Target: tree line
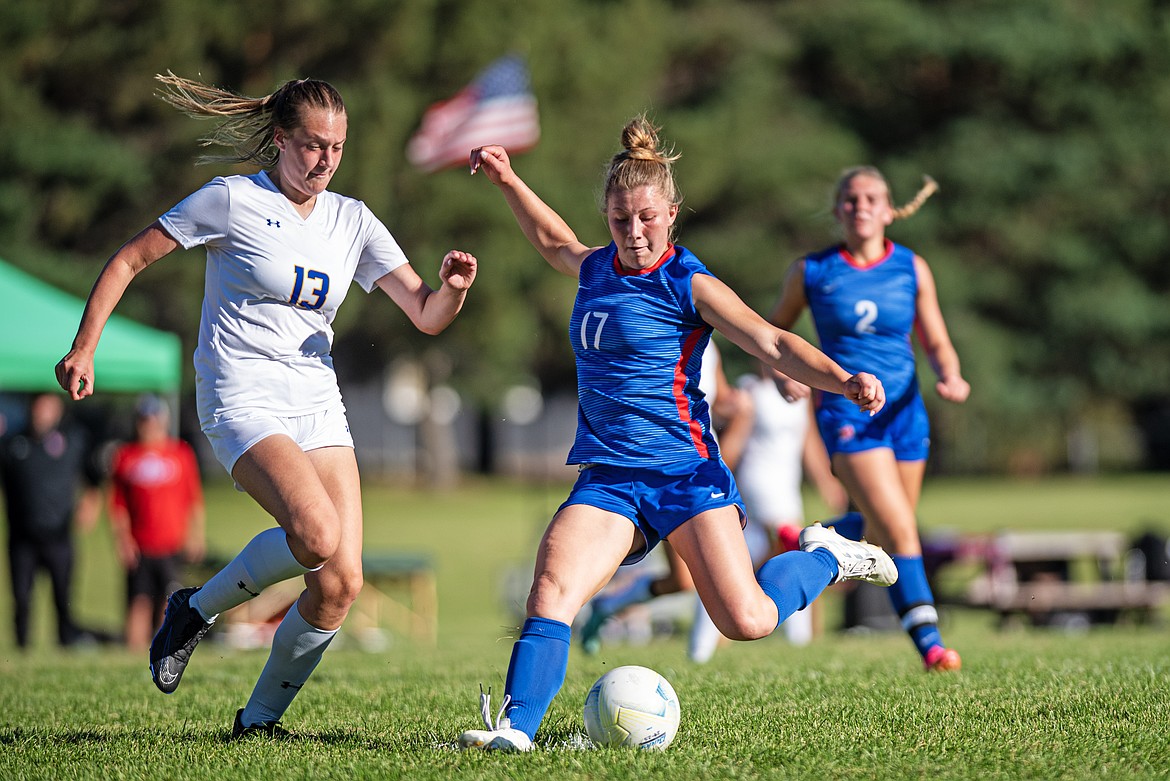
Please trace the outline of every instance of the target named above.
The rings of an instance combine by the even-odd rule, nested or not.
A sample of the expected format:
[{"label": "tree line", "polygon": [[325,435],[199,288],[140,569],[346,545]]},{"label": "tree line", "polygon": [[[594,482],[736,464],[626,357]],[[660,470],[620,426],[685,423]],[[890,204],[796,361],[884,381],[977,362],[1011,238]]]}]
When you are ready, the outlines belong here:
[{"label": "tree line", "polygon": [[[1062,467],[1070,432],[1086,432],[1108,446],[1111,433],[1142,425],[1156,457],[1170,427],[1170,281],[1166,127],[1170,125],[1170,16],[1163,1],[984,0],[767,2],[754,0],[288,0],[266,4],[9,0],[0,7],[0,164],[0,256],[75,294],[85,295],[104,259],[125,239],[212,176],[244,170],[194,165],[206,127],[156,100],[152,75],[166,69],[258,96],[292,77],[322,77],[341,89],[351,118],[346,156],[332,187],[369,203],[431,283],[444,250],[458,246],[480,257],[481,276],[460,320],[439,340],[418,336],[392,306],[354,294],[337,321],[337,368],[348,378],[377,377],[397,356],[412,355],[449,368],[449,382],[480,406],[496,403],[500,388],[526,380],[551,393],[573,389],[574,371],[566,331],[575,286],[543,266],[488,183],[457,169],[426,175],[408,165],[403,151],[426,107],[457,92],[488,62],[511,51],[525,55],[540,108],[543,138],[515,167],[589,244],[608,241],[596,196],[604,162],[618,147],[620,128],[629,117],[647,110],[682,155],[677,170],[684,197],[678,237],[758,310],[767,312],[793,259],[835,241],[828,197],[838,172],[860,162],[881,167],[901,202],[930,174],[942,185],[938,196],[890,234],[928,259],[973,393],[968,405],[953,408],[929,398],[941,464],[954,471],[1002,471],[1018,461]],[[179,334],[193,350],[202,286],[202,253],[179,253],[145,272],[119,312]],[[750,369],[747,358],[729,352],[732,372]]]}]

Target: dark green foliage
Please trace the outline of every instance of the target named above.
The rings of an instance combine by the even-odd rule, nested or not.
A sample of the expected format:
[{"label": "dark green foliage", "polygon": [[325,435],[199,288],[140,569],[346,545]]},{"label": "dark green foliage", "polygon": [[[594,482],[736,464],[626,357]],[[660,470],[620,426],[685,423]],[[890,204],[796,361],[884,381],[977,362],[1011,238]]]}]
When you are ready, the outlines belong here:
[{"label": "dark green foliage", "polygon": [[[482,273],[462,318],[438,341],[423,337],[379,297],[352,296],[337,323],[339,370],[351,376],[376,375],[393,356],[441,349],[452,363],[451,381],[483,403],[517,377],[535,377],[546,390],[571,390],[574,370],[564,334],[575,285],[545,268],[488,182],[454,170],[426,176],[408,167],[402,152],[425,107],[458,91],[484,64],[513,49],[528,56],[545,137],[515,166],[588,244],[609,240],[594,194],[625,119],[648,109],[683,154],[677,170],[685,197],[679,237],[761,312],[770,308],[791,259],[835,240],[827,199],[836,174],[847,165],[870,162],[885,170],[898,201],[907,200],[927,172],[943,187],[918,215],[890,231],[932,263],[949,323],[974,390],[967,407],[945,410],[932,402],[941,445],[958,424],[982,444],[953,443],[949,468],[998,470],[1022,447],[1059,462],[1063,432],[1076,421],[1124,420],[1131,405],[1165,399],[1170,373],[1170,198],[1168,194],[1170,101],[1167,11],[1162,3],[982,0],[773,3],[732,0],[565,1],[291,0],[275,4],[8,0],[0,10],[0,166],[0,255],[82,295],[117,244],[224,167],[194,167],[202,127],[154,99],[152,74],[167,69],[252,94],[266,94],[288,78],[310,75],[335,82],[350,107],[350,141],[334,187],[369,202],[432,285],[440,255],[454,246],[475,252]],[[119,311],[194,338],[203,264],[195,253],[150,269]],[[731,353],[729,368],[746,369],[747,359]]]}]

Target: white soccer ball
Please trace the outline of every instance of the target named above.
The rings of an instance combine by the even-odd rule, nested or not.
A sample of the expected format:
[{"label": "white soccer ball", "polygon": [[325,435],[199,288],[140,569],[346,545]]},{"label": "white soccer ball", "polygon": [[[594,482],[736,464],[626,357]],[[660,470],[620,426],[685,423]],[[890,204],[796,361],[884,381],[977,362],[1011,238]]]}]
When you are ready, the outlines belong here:
[{"label": "white soccer ball", "polygon": [[662,750],[669,746],[677,733],[680,721],[680,702],[670,683],[658,673],[645,667],[631,665],[615,668],[598,679],[587,695],[584,707],[584,720],[588,737],[598,746]]}]

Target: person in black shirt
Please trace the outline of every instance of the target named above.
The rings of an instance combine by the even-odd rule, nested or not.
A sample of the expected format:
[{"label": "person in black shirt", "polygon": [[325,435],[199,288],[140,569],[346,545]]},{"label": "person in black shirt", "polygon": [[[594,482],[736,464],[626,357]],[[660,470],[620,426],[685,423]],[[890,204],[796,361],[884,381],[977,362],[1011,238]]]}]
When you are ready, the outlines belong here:
[{"label": "person in black shirt", "polygon": [[64,404],[62,396],[43,392],[30,398],[27,426],[0,441],[0,483],[3,489],[8,527],[8,551],[13,594],[16,641],[20,649],[28,646],[32,589],[37,571],[43,567],[50,577],[57,618],[57,638],[61,646],[73,645],[82,635],[71,617],[70,592],[74,563],[73,524],[89,529],[96,520],[100,505],[100,473],[90,456],[89,441],[84,429],[63,425]]}]

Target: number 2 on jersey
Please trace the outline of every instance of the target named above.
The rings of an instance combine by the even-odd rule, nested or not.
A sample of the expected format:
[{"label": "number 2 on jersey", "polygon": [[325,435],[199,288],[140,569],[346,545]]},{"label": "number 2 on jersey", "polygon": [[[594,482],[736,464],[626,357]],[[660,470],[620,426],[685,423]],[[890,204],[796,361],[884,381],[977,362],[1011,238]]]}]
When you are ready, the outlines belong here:
[{"label": "number 2 on jersey", "polygon": [[593,340],[593,349],[600,349],[601,332],[608,317],[608,313],[592,311],[588,311],[583,314],[580,329],[580,337],[584,349],[590,349],[588,338],[588,326],[591,316],[597,320],[596,329]]},{"label": "number 2 on jersey", "polygon": [[860,334],[875,333],[876,329],[872,326],[878,316],[878,308],[876,303],[871,300],[858,300],[854,307],[854,313],[860,317],[855,325],[855,331]]},{"label": "number 2 on jersey", "polygon": [[[321,271],[310,270],[306,271],[304,267],[294,266],[296,278],[289,300],[293,305],[312,310],[319,310],[324,304],[329,288],[329,276]],[[320,282],[309,294],[312,300],[302,300],[301,295],[306,280]]]}]

